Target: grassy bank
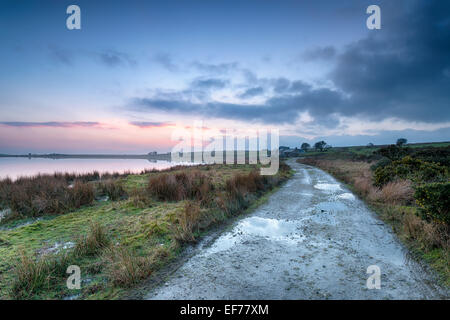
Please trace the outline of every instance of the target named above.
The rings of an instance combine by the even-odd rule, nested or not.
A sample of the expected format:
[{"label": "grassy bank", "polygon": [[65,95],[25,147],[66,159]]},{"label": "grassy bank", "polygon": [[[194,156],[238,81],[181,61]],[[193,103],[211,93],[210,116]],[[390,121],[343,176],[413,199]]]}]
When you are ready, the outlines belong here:
[{"label": "grassy bank", "polygon": [[[27,191],[39,196],[22,195],[30,205],[24,208],[15,206],[8,219],[0,225],[0,297],[4,299],[60,299],[64,298],[91,299],[115,299],[123,297],[133,287],[176,258],[188,243],[197,241],[209,228],[243,212],[291,175],[290,169],[282,164],[278,175],[269,177],[260,176],[255,166],[245,165],[228,166],[222,165],[179,167],[161,172],[146,172],[139,175],[130,174],[82,179],[82,177],[46,177],[39,181],[56,187],[45,186],[41,194],[29,180],[11,188],[23,188],[24,183]],[[63,205],[77,183],[90,193],[89,201],[76,206],[70,201],[67,206],[53,204],[50,191],[57,192],[56,197]],[[80,291],[67,289],[66,281],[69,275],[65,272],[70,264],[80,266],[82,282]],[[35,198],[48,199],[42,207],[36,206]],[[12,182],[6,181],[2,188],[11,187]],[[4,198],[4,205],[10,199]]]},{"label": "grassy bank", "polygon": [[[347,185],[377,212],[382,220],[391,225],[394,231],[407,246],[415,257],[428,263],[440,276],[441,280],[445,285],[450,286],[450,238],[448,222],[448,189],[448,165],[442,165],[442,159],[448,160],[448,145],[430,147],[429,144],[422,147],[416,146],[413,150],[409,149],[393,148],[387,152],[388,147],[378,148],[374,152],[373,148],[367,148],[356,153],[347,150],[343,152],[335,151],[329,154],[319,153],[308,155],[298,160],[301,163],[316,166],[326,171]],[[392,157],[392,151],[400,150],[400,154]]]}]

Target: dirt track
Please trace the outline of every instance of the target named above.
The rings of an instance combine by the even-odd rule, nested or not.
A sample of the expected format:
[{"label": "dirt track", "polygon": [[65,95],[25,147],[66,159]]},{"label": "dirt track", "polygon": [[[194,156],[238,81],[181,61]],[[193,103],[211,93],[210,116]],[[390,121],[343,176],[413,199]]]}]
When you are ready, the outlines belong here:
[{"label": "dirt track", "polygon": [[[448,291],[433,285],[432,275],[407,257],[404,247],[400,244],[388,226],[382,223],[366,206],[341,184],[329,175],[318,169],[296,163],[292,159],[289,163],[297,173],[271,197],[268,202],[257,209],[251,214],[237,221],[215,239],[206,239],[196,247],[193,256],[169,277],[165,284],[148,292],[145,299],[449,299]],[[381,289],[367,289],[366,281],[369,276],[366,272],[369,265],[378,265],[381,270]]]}]

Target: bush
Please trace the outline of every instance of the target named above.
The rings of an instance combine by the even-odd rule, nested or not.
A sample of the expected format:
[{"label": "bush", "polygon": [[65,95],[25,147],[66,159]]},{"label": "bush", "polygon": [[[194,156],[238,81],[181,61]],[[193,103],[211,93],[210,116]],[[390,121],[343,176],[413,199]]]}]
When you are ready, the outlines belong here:
[{"label": "bush", "polygon": [[410,153],[410,149],[407,147],[403,147],[396,145],[389,145],[389,146],[381,148],[377,151],[375,153],[394,161],[394,160],[398,160],[406,156]]},{"label": "bush", "polygon": [[391,164],[392,162],[392,160],[388,158],[384,157],[378,161],[370,167],[372,171],[374,171],[379,168],[384,168],[386,166]]},{"label": "bush", "polygon": [[414,152],[412,156],[415,158],[425,161],[437,163],[444,166],[450,166],[450,146],[446,146],[448,147],[437,147],[421,148]]},{"label": "bush", "polygon": [[426,162],[418,159],[414,159],[409,156],[402,158],[404,159],[394,161],[390,164],[383,167],[378,167],[374,173],[374,185],[380,187],[388,183],[397,179],[409,179],[416,183],[431,182],[436,182],[445,180],[448,175],[448,169],[435,163]]},{"label": "bush", "polygon": [[434,183],[418,186],[416,189],[414,196],[418,205],[420,206],[421,210],[422,217],[428,220],[433,220],[441,223],[450,224],[450,182],[445,182],[441,183]]}]

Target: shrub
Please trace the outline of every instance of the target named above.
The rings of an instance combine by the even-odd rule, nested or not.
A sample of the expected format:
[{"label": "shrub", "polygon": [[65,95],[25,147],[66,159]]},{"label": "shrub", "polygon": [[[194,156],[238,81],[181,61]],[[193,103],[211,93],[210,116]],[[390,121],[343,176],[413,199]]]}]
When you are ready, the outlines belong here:
[{"label": "shrub", "polygon": [[384,157],[378,161],[370,167],[372,171],[374,171],[379,168],[382,168],[386,166],[391,164],[392,162],[392,160],[388,158]]},{"label": "shrub", "polygon": [[381,148],[377,151],[375,153],[394,161],[394,160],[398,160],[406,156],[410,153],[410,149],[407,147],[403,147],[396,145],[389,145],[389,146]]},{"label": "shrub", "polygon": [[418,205],[420,206],[421,210],[422,217],[428,220],[434,220],[441,223],[450,224],[450,183],[449,181],[441,183],[434,183],[418,186],[416,189],[414,196]]},{"label": "shrub", "polygon": [[437,163],[444,166],[450,166],[450,146],[446,146],[448,147],[437,147],[421,148],[415,151],[412,156],[415,158],[425,161]]},{"label": "shrub", "polygon": [[398,179],[409,179],[417,183],[428,182],[432,182],[446,179],[448,173],[446,168],[435,163],[426,162],[418,159],[414,159],[409,156],[407,156],[402,159],[394,161],[390,164],[376,169],[374,173],[374,185],[380,187],[391,181]]}]

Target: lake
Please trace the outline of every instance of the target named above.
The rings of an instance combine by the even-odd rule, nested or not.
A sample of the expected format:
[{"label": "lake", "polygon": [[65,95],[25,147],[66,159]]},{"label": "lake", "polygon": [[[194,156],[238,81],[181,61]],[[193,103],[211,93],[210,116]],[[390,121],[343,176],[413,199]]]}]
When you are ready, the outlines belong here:
[{"label": "lake", "polygon": [[30,158],[0,158],[0,180],[8,177],[12,179],[22,176],[33,176],[40,173],[45,174],[52,174],[56,172],[66,173],[88,173],[93,171],[97,171],[101,173],[110,172],[117,172],[122,173],[126,171],[130,171],[134,173],[139,173],[145,169],[150,170],[155,169],[160,170],[183,164],[178,162],[160,161],[151,162],[144,159],[64,159]]}]

